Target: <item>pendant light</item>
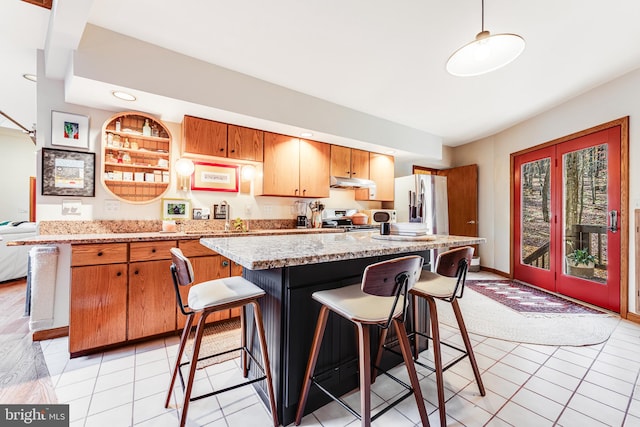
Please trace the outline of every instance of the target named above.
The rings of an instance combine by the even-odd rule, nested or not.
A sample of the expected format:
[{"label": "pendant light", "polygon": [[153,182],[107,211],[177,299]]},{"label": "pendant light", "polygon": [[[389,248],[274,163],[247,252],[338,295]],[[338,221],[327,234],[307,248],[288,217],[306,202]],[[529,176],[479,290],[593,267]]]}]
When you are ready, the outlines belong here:
[{"label": "pendant light", "polygon": [[508,64],[517,58],[523,52],[525,45],[525,41],[520,35],[506,33],[491,35],[490,32],[484,29],[484,0],[482,0],[482,31],[476,35],[476,39],[455,51],[449,58],[446,65],[447,72],[455,76],[460,76],[464,77],[481,75],[498,69]]}]

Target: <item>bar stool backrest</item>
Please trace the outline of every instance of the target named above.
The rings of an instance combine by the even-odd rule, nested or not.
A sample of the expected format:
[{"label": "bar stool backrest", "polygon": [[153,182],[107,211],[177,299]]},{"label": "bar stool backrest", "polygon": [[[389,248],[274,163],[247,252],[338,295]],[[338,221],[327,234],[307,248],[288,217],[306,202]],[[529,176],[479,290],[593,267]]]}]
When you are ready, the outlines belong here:
[{"label": "bar stool backrest", "polygon": [[[401,296],[406,295],[409,290],[414,286],[415,282],[419,279],[424,261],[422,257],[415,255],[392,259],[369,265],[364,272],[361,287],[362,291],[368,294],[383,297],[395,297],[394,303],[387,321],[382,327],[386,329],[390,326],[396,307]],[[403,306],[402,317],[404,319],[408,299],[403,297],[402,302]]]},{"label": "bar stool backrest", "polygon": [[439,254],[436,263],[436,273],[443,276],[450,277],[456,277],[457,281],[456,286],[451,299],[456,298],[461,298],[463,293],[467,270],[471,262],[474,250],[474,248],[472,247],[467,246],[465,247],[456,248]]},{"label": "bar stool backrest", "polygon": [[183,314],[187,315],[192,312],[187,311],[188,305],[184,304],[179,289],[180,286],[186,286],[191,285],[194,281],[194,274],[192,265],[187,257],[182,252],[179,248],[171,248],[170,251],[172,259],[171,271],[178,305]]}]

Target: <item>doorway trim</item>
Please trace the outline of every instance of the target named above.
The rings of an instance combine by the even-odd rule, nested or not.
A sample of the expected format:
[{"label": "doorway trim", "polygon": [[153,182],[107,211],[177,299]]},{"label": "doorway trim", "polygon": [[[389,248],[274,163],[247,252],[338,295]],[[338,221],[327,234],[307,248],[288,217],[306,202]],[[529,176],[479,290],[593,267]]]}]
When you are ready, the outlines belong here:
[{"label": "doorway trim", "polygon": [[620,189],[621,193],[620,206],[621,214],[620,222],[621,244],[620,277],[620,316],[625,319],[628,317],[629,295],[628,269],[629,265],[629,171],[629,115],[600,125],[568,135],[510,154],[510,275],[513,279],[514,271],[514,232],[515,226],[514,222],[515,208],[515,173],[514,166],[516,157],[529,152],[552,146],[596,132],[615,127],[620,126],[621,159],[620,172],[621,178]]}]

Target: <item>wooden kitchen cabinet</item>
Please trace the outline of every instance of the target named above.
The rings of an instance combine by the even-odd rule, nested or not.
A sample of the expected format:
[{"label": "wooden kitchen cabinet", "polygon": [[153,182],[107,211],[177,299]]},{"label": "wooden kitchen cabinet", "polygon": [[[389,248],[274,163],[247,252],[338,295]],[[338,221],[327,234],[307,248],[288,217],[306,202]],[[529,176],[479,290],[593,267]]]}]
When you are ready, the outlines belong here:
[{"label": "wooden kitchen cabinet", "polygon": [[185,154],[227,157],[227,124],[191,116],[185,115],[182,123],[183,139],[183,153]]},{"label": "wooden kitchen cabinet", "polygon": [[369,152],[335,145],[331,145],[331,176],[354,178],[369,179]]},{"label": "wooden kitchen cabinet", "polygon": [[264,132],[260,130],[243,127],[229,124],[227,135],[227,154],[228,158],[261,162],[263,161],[263,142]]},{"label": "wooden kitchen cabinet", "polygon": [[72,355],[87,349],[100,347],[125,341],[127,333],[127,243],[122,243],[108,244],[72,245],[72,260],[70,294],[69,350]]},{"label": "wooden kitchen cabinet", "polygon": [[128,340],[146,337],[176,330],[176,309],[175,294],[170,273],[171,260],[156,260],[158,261],[132,262],[129,267],[129,287],[128,306],[129,310],[128,329]]},{"label": "wooden kitchen cabinet", "polygon": [[376,186],[375,189],[367,188],[357,189],[355,193],[355,200],[384,201],[394,201],[394,182],[395,178],[394,165],[394,159],[392,156],[371,152],[369,155],[369,179],[375,182]]},{"label": "wooden kitchen cabinet", "polygon": [[264,137],[263,190],[263,195],[323,198],[329,197],[329,189],[330,145],[314,141],[304,140],[289,136],[265,132]]}]

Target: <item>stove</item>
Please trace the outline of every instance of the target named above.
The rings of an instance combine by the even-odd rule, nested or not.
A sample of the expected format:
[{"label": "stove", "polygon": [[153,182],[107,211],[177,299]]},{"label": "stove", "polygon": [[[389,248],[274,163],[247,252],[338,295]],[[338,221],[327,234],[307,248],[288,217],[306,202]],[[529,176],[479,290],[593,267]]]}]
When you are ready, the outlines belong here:
[{"label": "stove", "polygon": [[342,229],[346,231],[367,231],[378,230],[380,226],[371,224],[358,225],[354,225],[351,220],[350,216],[358,212],[358,209],[325,209],[322,213],[322,228],[331,228]]}]

